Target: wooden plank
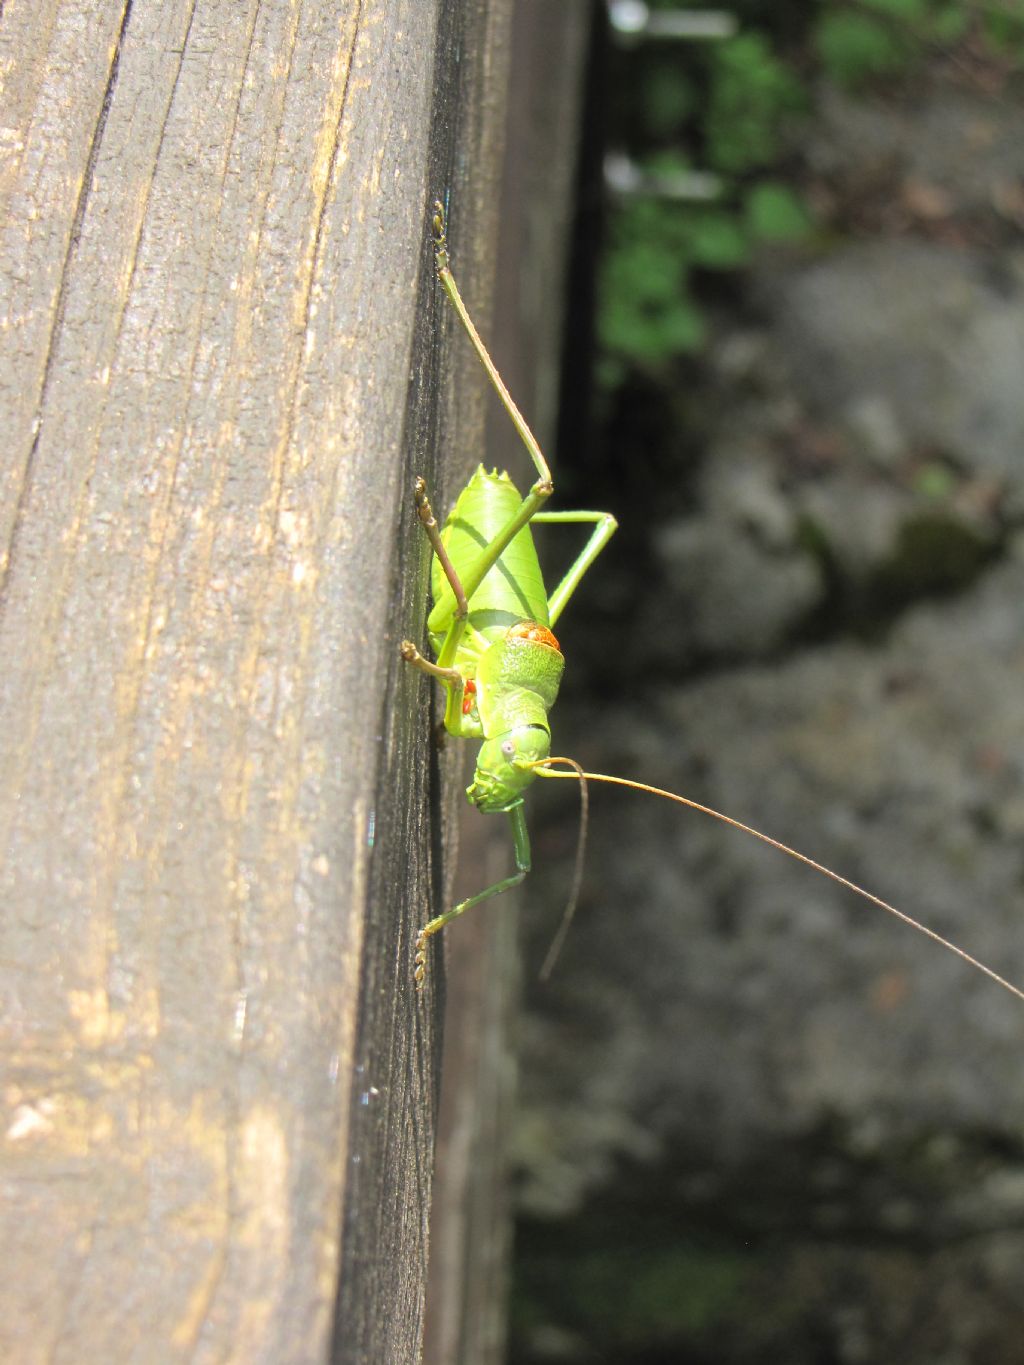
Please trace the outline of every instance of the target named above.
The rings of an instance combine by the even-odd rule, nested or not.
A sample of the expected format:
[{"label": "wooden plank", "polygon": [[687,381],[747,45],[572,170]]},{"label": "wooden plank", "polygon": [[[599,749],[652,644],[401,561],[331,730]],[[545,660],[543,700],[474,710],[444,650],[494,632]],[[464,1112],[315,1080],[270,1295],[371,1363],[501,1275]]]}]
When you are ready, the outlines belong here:
[{"label": "wooden plank", "polygon": [[443,879],[425,797],[430,703],[419,678],[398,667],[397,640],[422,629],[427,557],[407,497],[414,469],[444,488],[432,449],[480,448],[474,418],[438,401],[437,299],[424,211],[435,188],[451,182],[479,291],[489,289],[495,236],[474,221],[474,200],[498,174],[503,90],[490,10],[446,0],[123,0],[8,0],[0,12],[0,171],[4,232],[0,264],[0,573],[0,893],[0,1046],[5,1080],[0,1357],[21,1361],[412,1361],[419,1355],[435,1103],[438,995],[410,989],[411,937]]}]

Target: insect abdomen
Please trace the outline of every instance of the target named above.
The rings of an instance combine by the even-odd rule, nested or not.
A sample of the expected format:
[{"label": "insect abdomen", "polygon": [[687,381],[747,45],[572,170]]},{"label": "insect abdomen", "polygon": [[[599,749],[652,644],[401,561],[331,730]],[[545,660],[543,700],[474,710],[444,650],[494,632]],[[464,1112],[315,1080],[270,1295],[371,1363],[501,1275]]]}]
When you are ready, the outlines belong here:
[{"label": "insect abdomen", "polygon": [[[481,632],[488,633],[495,628],[504,630],[515,621],[526,619],[548,624],[548,601],[532,536],[527,526],[518,533],[472,595],[470,602],[470,621]],[[507,473],[488,472],[480,465],[458,499],[443,528],[442,538],[457,573],[462,576],[484,548],[511,518],[523,500]],[[435,559],[432,568],[432,591],[435,604],[448,587],[443,572]]]}]

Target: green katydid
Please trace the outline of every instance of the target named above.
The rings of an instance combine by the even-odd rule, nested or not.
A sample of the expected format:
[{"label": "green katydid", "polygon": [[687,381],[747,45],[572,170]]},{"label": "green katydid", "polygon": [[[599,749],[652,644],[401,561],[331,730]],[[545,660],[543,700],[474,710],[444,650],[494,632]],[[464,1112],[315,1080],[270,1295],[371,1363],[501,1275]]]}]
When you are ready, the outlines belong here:
[{"label": "green katydid", "polygon": [[[414,499],[418,517],[432,546],[431,584],[433,603],[426,625],[437,662],[429,662],[408,639],[401,645],[401,657],[441,683],[447,692],[443,726],[455,737],[483,739],[467,798],[483,812],[509,815],[516,871],[427,922],[417,935],[414,975],[418,988],[425,980],[427,940],[465,911],[521,883],[532,866],[522,793],[539,777],[605,782],[647,792],[697,810],[756,838],[817,871],[925,934],[1024,1001],[1024,992],[947,939],[875,895],[800,852],[731,817],[684,796],[629,779],[585,772],[571,759],[552,757],[548,714],[556,698],[565,662],[551,629],[618,524],[610,513],[586,510],[558,512],[543,510],[554,489],[550,469],[536,440],[502,380],[467,311],[449,266],[444,207],[437,201],[432,221],[437,277],[534,464],[538,477],[524,498],[506,474],[477,467],[441,529],[434,517],[423,478],[415,480]],[[593,528],[583,548],[551,595],[545,590],[531,531],[534,524],[588,524]],[[560,932],[544,967],[546,971],[561,940]]]}]

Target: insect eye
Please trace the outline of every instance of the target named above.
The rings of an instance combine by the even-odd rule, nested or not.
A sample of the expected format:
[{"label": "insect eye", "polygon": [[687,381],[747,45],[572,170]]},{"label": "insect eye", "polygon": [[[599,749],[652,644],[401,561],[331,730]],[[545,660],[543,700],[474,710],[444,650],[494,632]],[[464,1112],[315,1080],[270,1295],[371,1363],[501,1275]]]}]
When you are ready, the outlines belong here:
[{"label": "insect eye", "polygon": [[514,742],[510,740],[506,740],[501,745],[501,751],[505,756],[510,758],[513,757],[516,751]]}]

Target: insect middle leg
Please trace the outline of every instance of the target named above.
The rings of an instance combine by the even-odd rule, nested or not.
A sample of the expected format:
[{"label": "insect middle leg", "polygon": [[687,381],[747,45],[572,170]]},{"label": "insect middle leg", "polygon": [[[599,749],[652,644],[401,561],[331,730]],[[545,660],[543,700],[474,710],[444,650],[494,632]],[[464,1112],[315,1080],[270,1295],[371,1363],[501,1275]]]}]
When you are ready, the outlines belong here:
[{"label": "insect middle leg", "polygon": [[582,550],[557,586],[548,596],[549,623],[554,626],[584,576],[617,528],[617,521],[611,513],[576,509],[576,511],[541,511],[535,514],[534,520],[539,523],[554,524],[578,524],[594,523],[594,529]]},{"label": "insect middle leg", "polygon": [[452,666],[468,621],[468,596],[445,548],[428,498],[425,480],[418,476],[414,485],[414,500],[418,517],[451,588],[455,604],[451,622],[436,663],[427,660],[410,640],[403,640],[400,650],[403,659],[444,684],[446,689],[445,728],[453,732],[461,717],[466,681],[461,672]]}]

